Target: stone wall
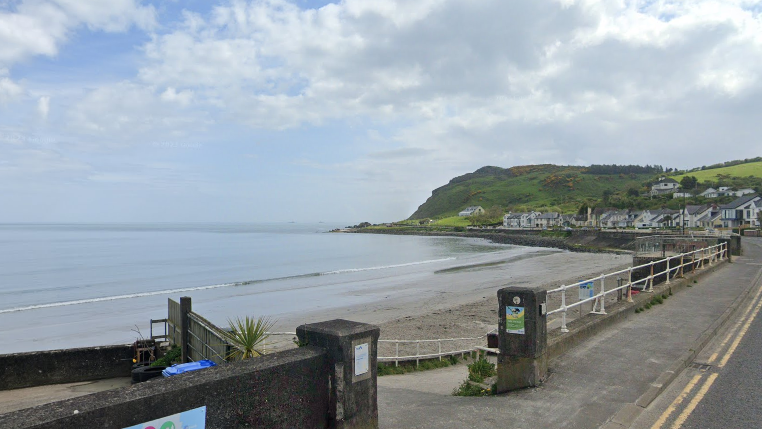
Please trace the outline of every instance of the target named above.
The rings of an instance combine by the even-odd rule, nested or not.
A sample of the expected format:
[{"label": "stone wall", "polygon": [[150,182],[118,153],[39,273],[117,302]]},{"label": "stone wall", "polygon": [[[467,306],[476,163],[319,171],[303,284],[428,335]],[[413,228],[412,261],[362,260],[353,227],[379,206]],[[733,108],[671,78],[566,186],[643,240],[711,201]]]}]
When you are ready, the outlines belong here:
[{"label": "stone wall", "polygon": [[326,349],[308,346],[253,359],[225,364],[215,367],[166,378],[160,378],[126,387],[0,415],[0,428],[70,429],[88,427],[123,428],[206,406],[206,429],[246,427],[287,428],[324,428],[328,426],[327,411],[329,407],[328,358]]},{"label": "stone wall", "polygon": [[6,390],[52,384],[86,381],[119,377],[129,377],[132,365],[133,351],[132,346],[128,345],[98,347],[19,353],[0,355],[0,390]]}]

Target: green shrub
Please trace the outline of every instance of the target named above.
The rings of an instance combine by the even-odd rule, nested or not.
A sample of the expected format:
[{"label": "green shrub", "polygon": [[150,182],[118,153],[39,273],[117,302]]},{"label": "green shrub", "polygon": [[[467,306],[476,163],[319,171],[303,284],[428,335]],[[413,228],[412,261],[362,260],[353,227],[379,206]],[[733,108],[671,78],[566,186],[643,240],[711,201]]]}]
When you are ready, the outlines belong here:
[{"label": "green shrub", "polygon": [[181,356],[181,349],[177,345],[173,345],[162,357],[154,361],[150,366],[170,366],[175,363],[179,363]]},{"label": "green shrub", "polygon": [[469,375],[469,380],[481,383],[484,379],[495,375],[496,373],[494,364],[488,361],[483,357],[479,357],[479,359],[468,365]]}]

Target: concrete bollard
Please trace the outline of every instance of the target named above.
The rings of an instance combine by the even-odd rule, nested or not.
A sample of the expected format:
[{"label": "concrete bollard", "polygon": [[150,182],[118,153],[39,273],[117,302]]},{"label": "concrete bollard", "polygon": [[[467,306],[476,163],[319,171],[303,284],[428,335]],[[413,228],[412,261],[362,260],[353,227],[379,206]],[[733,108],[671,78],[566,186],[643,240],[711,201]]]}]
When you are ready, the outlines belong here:
[{"label": "concrete bollard", "polygon": [[497,393],[501,393],[526,387],[538,386],[546,377],[548,364],[547,345],[547,327],[546,304],[547,292],[524,288],[509,287],[498,290],[499,312],[498,334],[499,342]]},{"label": "concrete bollard", "polygon": [[302,325],[297,328],[296,332],[300,342],[327,349],[329,359],[329,366],[332,370],[330,375],[329,420],[329,428],[346,429],[378,429],[377,382],[377,345],[380,329],[373,325],[337,319],[324,322]]}]

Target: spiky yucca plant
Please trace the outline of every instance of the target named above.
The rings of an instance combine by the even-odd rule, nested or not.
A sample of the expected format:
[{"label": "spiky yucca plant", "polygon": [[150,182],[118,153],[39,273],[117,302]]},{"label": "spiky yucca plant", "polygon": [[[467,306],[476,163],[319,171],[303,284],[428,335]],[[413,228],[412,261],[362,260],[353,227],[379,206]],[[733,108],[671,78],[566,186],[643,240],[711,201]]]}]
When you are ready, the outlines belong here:
[{"label": "spiky yucca plant", "polygon": [[241,360],[266,354],[261,346],[270,335],[266,333],[274,326],[274,321],[267,317],[260,317],[256,319],[246,316],[245,319],[237,318],[234,320],[228,319],[231,331],[226,333],[228,341],[234,348],[227,357],[231,359]]}]

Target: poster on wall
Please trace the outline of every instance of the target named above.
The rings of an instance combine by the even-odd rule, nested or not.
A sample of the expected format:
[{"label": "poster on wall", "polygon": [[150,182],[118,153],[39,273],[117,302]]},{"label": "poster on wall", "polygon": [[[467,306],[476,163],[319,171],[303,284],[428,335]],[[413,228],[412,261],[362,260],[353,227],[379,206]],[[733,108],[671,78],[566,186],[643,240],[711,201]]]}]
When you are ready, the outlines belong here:
[{"label": "poster on wall", "polygon": [[525,317],[524,307],[514,306],[506,306],[506,332],[513,334],[525,334],[525,330],[524,315]]},{"label": "poster on wall", "polygon": [[362,375],[368,372],[369,368],[369,352],[368,343],[366,343],[355,346],[355,371],[354,375],[357,376]]},{"label": "poster on wall", "polygon": [[123,429],[206,429],[206,406],[204,406],[176,414],[136,425],[125,428]]}]

